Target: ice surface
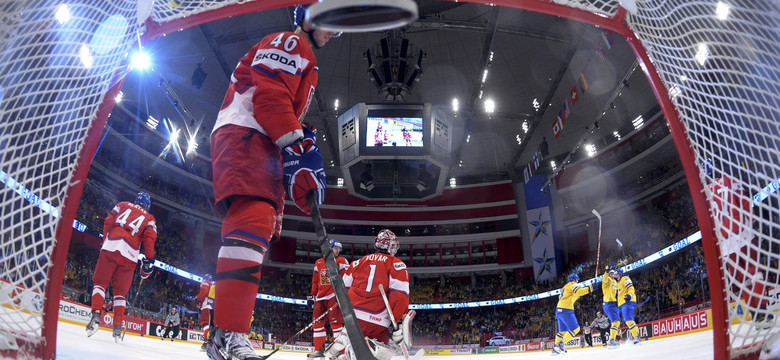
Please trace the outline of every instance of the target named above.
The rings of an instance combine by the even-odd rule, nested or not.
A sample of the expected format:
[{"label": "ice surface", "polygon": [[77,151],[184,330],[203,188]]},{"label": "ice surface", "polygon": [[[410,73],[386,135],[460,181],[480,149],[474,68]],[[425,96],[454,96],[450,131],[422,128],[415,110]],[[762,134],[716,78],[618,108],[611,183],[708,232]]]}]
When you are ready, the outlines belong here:
[{"label": "ice surface", "polygon": [[[127,334],[123,342],[115,343],[110,331],[102,330],[88,338],[85,333],[84,326],[60,322],[58,330],[57,353],[57,360],[77,360],[108,359],[124,360],[131,359],[196,359],[203,360],[207,359],[206,353],[200,351],[200,344],[180,342],[162,341],[158,338],[143,337]],[[556,359],[583,359],[602,360],[606,358],[635,360],[642,359],[713,359],[712,331],[704,331],[692,334],[643,342],[640,346],[624,345],[619,349],[610,350],[603,348],[571,348],[567,354],[554,357]],[[466,360],[470,359],[491,360],[530,359],[552,359],[550,351],[539,352],[480,355],[425,356],[434,360]],[[306,360],[306,353],[280,352],[273,355],[269,360]],[[269,351],[257,351],[261,355],[269,354]]]}]

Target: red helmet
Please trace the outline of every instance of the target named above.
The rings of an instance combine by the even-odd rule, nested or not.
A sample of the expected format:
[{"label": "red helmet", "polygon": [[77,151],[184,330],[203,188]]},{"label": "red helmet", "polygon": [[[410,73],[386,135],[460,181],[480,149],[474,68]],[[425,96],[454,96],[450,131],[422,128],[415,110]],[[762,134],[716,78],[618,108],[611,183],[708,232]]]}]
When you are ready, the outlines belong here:
[{"label": "red helmet", "polygon": [[386,250],[389,254],[394,256],[397,252],[399,246],[399,242],[395,234],[391,231],[387,229],[382,229],[377,235],[375,239],[375,249],[381,249]]}]

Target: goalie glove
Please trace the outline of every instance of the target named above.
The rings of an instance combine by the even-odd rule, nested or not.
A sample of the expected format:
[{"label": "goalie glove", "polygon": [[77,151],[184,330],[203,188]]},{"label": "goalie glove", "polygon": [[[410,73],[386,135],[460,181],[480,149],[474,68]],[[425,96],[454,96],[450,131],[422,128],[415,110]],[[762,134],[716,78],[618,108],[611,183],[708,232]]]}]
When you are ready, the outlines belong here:
[{"label": "goalie glove", "polygon": [[323,159],[319,147],[315,144],[316,136],[316,129],[304,123],[302,126],[304,137],[287,146],[282,149],[282,160],[285,189],[288,195],[298,208],[309,216],[310,212],[306,197],[309,191],[314,190],[317,194],[317,203],[321,204],[324,200],[326,185],[326,176],[323,167]]},{"label": "goalie glove", "polygon": [[146,279],[147,278],[153,273],[153,269],[154,261],[147,258],[142,259],[141,274],[142,279]]},{"label": "goalie glove", "polygon": [[393,342],[399,345],[403,344],[410,348],[411,344],[411,324],[414,317],[416,313],[413,309],[403,315],[402,321],[398,321],[397,327],[392,333],[392,338]]}]

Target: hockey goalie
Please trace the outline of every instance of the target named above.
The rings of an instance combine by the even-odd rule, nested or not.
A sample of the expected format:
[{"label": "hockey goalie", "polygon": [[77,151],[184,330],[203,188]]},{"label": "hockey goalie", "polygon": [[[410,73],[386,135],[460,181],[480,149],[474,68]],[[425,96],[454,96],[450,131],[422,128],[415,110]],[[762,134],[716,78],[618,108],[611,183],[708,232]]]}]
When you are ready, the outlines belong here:
[{"label": "hockey goalie", "polygon": [[[408,349],[411,344],[411,325],[415,312],[409,309],[409,275],[405,263],[395,256],[400,242],[392,231],[383,228],[375,238],[375,252],[353,262],[342,276],[361,329],[374,356],[380,360],[409,358]],[[345,328],[325,353],[329,359],[348,360],[357,360],[351,347]],[[411,358],[417,358],[422,356],[424,350],[420,350]]]}]

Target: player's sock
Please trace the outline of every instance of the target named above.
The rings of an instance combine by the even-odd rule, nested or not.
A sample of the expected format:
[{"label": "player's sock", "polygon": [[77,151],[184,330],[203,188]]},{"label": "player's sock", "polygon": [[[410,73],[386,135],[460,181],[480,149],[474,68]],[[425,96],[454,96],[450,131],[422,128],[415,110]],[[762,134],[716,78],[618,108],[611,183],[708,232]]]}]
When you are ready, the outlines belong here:
[{"label": "player's sock", "polygon": [[214,325],[223,330],[247,333],[250,329],[250,323],[246,320],[251,317],[260,280],[262,263],[269,244],[268,240],[274,231],[277,210],[269,203],[261,200],[246,198],[239,198],[234,200],[223,222],[222,231],[223,244],[219,251],[215,281]]},{"label": "player's sock", "polygon": [[98,285],[94,285],[93,289],[92,298],[92,309],[93,311],[97,310],[101,310],[104,304],[105,296],[105,288]]},{"label": "player's sock", "polygon": [[620,323],[619,321],[614,321],[616,322],[612,322],[612,325],[610,331],[610,339],[616,339]]},{"label": "player's sock", "polygon": [[632,336],[636,338],[638,336],[639,330],[634,321],[626,321],[627,325]]},{"label": "player's sock", "polygon": [[124,296],[116,295],[113,299],[114,303],[113,307],[114,311],[113,323],[121,326],[126,319],[126,300]]},{"label": "player's sock", "polygon": [[315,351],[323,348],[326,338],[326,332],[325,327],[314,327],[313,330],[313,339],[314,347]]}]

